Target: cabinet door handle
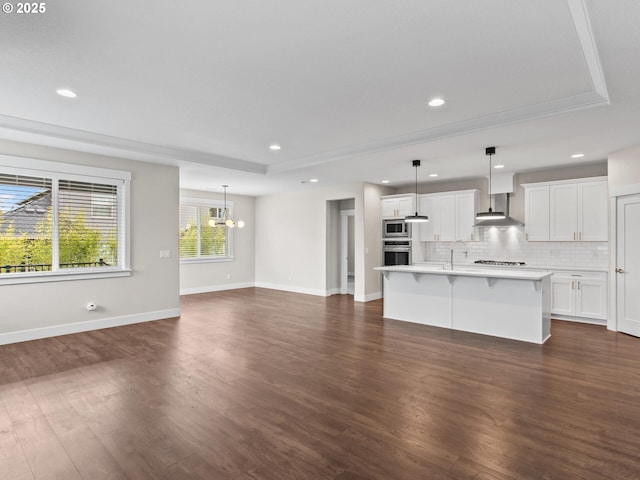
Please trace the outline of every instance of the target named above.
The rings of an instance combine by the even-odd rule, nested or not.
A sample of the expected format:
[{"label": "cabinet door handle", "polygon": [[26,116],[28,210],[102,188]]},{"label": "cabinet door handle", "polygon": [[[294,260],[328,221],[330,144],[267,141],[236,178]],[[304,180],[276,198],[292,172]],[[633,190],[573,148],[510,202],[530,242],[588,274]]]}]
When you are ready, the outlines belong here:
[{"label": "cabinet door handle", "polygon": [[575,288],[575,281],[572,281],[571,287],[573,291]]},{"label": "cabinet door handle", "polygon": [[581,240],[581,232],[578,232],[578,240]]},{"label": "cabinet door handle", "polygon": [[528,242],[528,233],[525,234],[525,238]]},{"label": "cabinet door handle", "polygon": [[580,283],[582,282],[578,281],[576,282],[577,284],[577,290],[580,290]]},{"label": "cabinet door handle", "polygon": [[576,240],[576,234],[574,231],[573,236],[573,240]]}]

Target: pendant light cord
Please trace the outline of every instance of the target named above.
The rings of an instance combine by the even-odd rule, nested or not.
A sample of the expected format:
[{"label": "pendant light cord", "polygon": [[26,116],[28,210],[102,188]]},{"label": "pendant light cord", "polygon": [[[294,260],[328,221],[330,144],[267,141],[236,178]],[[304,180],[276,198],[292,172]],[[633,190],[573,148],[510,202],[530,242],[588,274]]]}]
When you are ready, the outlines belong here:
[{"label": "pendant light cord", "polygon": [[489,209],[490,213],[492,211],[491,202],[492,179],[492,154],[489,154],[489,164],[490,168],[489,173],[490,171],[489,180],[489,189],[488,193]]}]

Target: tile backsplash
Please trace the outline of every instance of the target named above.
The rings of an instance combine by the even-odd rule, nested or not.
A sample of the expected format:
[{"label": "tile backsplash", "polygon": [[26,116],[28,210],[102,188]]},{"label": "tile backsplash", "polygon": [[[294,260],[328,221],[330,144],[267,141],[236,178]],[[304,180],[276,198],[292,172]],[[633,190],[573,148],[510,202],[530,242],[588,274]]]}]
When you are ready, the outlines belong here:
[{"label": "tile backsplash", "polygon": [[[524,227],[485,227],[477,229],[480,241],[466,241],[468,255],[465,259],[463,245],[456,245],[454,261],[465,263],[472,263],[476,260],[523,261],[532,266],[585,267],[607,267],[609,251],[607,242],[528,242],[525,238]],[[414,249],[414,262],[425,261],[449,262],[451,242],[419,242]]]}]

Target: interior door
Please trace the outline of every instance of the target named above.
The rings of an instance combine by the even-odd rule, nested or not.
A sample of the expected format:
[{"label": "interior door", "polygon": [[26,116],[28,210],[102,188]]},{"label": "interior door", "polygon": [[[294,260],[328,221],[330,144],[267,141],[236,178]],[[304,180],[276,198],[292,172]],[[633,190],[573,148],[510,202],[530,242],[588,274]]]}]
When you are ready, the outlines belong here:
[{"label": "interior door", "polygon": [[617,218],[616,273],[617,287],[616,285],[617,327],[619,331],[640,337],[640,298],[638,294],[640,290],[640,195],[631,195],[618,198],[616,211]]}]

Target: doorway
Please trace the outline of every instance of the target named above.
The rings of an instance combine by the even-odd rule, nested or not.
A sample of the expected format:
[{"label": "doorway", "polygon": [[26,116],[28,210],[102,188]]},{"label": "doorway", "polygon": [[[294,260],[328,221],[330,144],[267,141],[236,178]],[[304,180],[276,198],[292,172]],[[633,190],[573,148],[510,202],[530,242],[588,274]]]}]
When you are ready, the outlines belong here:
[{"label": "doorway", "polygon": [[640,337],[640,302],[638,295],[640,288],[640,232],[640,194],[616,197],[615,228],[615,251],[612,282],[615,286],[615,315],[618,331]]},{"label": "doorway", "polygon": [[341,246],[340,250],[341,254],[340,277],[340,293],[345,294],[354,295],[355,285],[355,209],[341,210]]}]

